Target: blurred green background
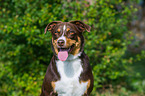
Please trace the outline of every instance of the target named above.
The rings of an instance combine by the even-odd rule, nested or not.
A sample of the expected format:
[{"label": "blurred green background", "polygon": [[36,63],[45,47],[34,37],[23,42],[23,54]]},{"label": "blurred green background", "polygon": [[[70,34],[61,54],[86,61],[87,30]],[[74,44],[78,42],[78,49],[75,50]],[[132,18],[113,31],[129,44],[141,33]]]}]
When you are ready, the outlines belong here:
[{"label": "blurred green background", "polygon": [[144,7],[144,0],[0,0],[0,96],[38,96],[41,91],[41,87],[46,70],[49,63],[53,54],[51,50],[51,46],[50,42],[51,38],[51,33],[44,34],[44,30],[47,24],[53,21],[60,21],[67,22],[73,20],[80,20],[84,22],[92,27],[91,32],[84,32],[85,40],[85,53],[89,56],[91,65],[93,70],[94,80],[95,78],[93,93],[90,95],[95,96],[145,96],[145,57],[145,53],[141,47],[143,43],[144,45],[143,40],[138,40],[133,28],[135,28],[139,25],[138,20],[142,21],[143,15],[141,11]]}]

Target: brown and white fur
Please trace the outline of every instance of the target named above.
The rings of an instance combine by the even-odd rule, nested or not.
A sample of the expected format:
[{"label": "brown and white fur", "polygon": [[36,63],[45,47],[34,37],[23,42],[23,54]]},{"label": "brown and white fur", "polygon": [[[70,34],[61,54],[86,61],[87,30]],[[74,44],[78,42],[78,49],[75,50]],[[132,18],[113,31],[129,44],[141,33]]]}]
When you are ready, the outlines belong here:
[{"label": "brown and white fur", "polygon": [[[45,34],[47,30],[51,32],[52,36],[52,49],[54,53],[54,54],[48,67],[46,73],[43,83],[42,87],[42,91],[40,96],[88,96],[91,92],[93,88],[93,77],[91,68],[89,63],[89,59],[87,55],[84,52],[84,38],[82,34],[85,30],[90,31],[91,27],[81,21],[73,21],[67,22],[56,21],[49,23],[45,29]],[[67,50],[68,54],[68,56],[66,60],[64,61],[59,60],[58,57],[58,52],[61,50]]]}]

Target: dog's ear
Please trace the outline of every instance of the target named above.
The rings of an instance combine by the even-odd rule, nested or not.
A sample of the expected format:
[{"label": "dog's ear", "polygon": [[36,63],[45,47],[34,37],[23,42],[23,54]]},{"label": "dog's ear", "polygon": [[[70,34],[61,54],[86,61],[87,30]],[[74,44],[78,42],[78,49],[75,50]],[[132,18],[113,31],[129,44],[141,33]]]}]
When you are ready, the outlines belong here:
[{"label": "dog's ear", "polygon": [[45,31],[46,34],[47,30],[50,31],[52,31],[54,29],[55,25],[58,25],[56,24],[61,23],[61,21],[54,21],[50,23],[46,26]]},{"label": "dog's ear", "polygon": [[78,29],[82,32],[86,31],[85,30],[89,32],[90,32],[91,28],[90,26],[82,22],[82,21],[77,20],[75,21],[71,21],[69,22],[77,26]]}]

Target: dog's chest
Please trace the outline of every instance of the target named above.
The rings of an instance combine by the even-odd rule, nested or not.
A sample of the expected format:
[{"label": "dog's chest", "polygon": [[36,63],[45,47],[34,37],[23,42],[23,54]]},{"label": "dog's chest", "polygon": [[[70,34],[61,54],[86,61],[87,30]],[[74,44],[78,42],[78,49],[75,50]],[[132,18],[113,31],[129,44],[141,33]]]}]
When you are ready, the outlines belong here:
[{"label": "dog's chest", "polygon": [[56,61],[56,63],[57,69],[59,73],[61,78],[60,79],[60,80],[55,83],[55,89],[57,92],[59,96],[82,96],[86,90],[87,88],[87,82],[85,83],[80,83],[79,80],[80,75],[83,70],[81,63],[81,61],[78,57],[78,59],[75,59],[67,61],[59,61],[61,60]]}]

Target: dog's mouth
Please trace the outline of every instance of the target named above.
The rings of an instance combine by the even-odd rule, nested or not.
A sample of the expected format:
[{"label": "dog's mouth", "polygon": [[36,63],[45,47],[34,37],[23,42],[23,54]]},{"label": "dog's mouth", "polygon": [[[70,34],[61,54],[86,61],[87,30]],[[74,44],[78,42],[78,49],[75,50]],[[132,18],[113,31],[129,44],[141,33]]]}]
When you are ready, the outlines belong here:
[{"label": "dog's mouth", "polygon": [[73,50],[75,45],[74,44],[68,48],[58,48],[58,52],[63,51],[67,51],[69,53]]},{"label": "dog's mouth", "polygon": [[73,44],[71,47],[67,48],[58,48],[58,59],[62,61],[65,61],[67,59],[68,55],[68,53],[72,52],[72,50],[73,50],[75,45]]}]

